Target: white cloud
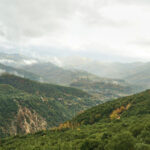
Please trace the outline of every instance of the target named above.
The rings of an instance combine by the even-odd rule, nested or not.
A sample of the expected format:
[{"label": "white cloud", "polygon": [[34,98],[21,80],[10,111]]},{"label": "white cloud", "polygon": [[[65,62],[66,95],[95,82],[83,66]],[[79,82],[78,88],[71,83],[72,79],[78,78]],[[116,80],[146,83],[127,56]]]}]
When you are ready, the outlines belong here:
[{"label": "white cloud", "polygon": [[8,63],[14,63],[16,61],[9,59],[0,59],[0,63],[5,63],[3,64]]},{"label": "white cloud", "polygon": [[[42,53],[42,51],[49,53],[55,50],[59,51],[60,55],[66,53],[72,54],[81,53],[90,53],[94,52],[95,56],[103,54],[121,57],[126,57],[126,59],[130,58],[134,60],[144,60],[148,61],[150,58],[150,44],[146,44],[150,42],[149,34],[150,36],[150,23],[149,19],[150,13],[150,0],[100,0],[31,0],[0,0],[0,46],[9,49],[20,49],[20,52],[24,53],[30,50],[35,53]],[[35,48],[40,47],[40,50]]]},{"label": "white cloud", "polygon": [[1,75],[6,72],[4,69],[0,69],[0,75]]},{"label": "white cloud", "polygon": [[37,61],[35,60],[23,60],[23,64],[28,65],[32,65],[37,63]]}]

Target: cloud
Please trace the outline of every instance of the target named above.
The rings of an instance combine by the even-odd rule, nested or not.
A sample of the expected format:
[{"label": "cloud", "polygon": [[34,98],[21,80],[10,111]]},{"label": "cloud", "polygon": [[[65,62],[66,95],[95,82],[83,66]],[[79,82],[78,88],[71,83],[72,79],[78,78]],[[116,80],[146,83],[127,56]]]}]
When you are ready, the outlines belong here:
[{"label": "cloud", "polygon": [[3,64],[7,63],[5,64],[10,63],[14,63],[16,61],[9,59],[0,59],[0,63],[5,63]]},{"label": "cloud", "polygon": [[138,46],[150,48],[150,38],[149,40],[145,39],[146,40],[141,39],[140,40],[132,41],[131,44],[136,45],[140,45]]},{"label": "cloud", "polygon": [[4,69],[0,69],[0,75],[1,75],[6,72]]},{"label": "cloud", "polygon": [[[96,58],[99,57],[105,59],[106,55],[113,60],[117,57],[128,59],[138,60],[150,59],[149,45],[150,44],[144,44],[143,48],[141,43],[146,43],[145,39],[149,39],[150,29],[149,30],[150,23],[149,19],[150,13],[150,0],[77,0],[14,0],[0,0],[0,47],[7,50],[22,53],[37,55],[37,53],[40,55],[49,55],[60,56],[67,55],[86,54],[89,58],[91,55]],[[142,42],[131,44],[134,41],[138,41],[140,38]]]},{"label": "cloud", "polygon": [[150,1],[148,0],[120,0],[122,1],[118,0],[117,1],[117,2],[129,4],[139,5],[143,4],[144,5],[150,4]]},{"label": "cloud", "polygon": [[1,28],[0,33],[7,39],[14,42],[24,42],[34,38],[39,37],[47,36],[53,38],[58,34],[62,33],[63,35],[64,31],[62,30],[67,31],[69,25],[70,26],[73,22],[78,27],[77,23],[90,25],[89,24],[107,25],[114,24],[113,20],[109,20],[106,18],[102,17],[100,12],[98,11],[107,3],[102,0],[100,3],[98,0],[88,1],[82,0],[82,2],[78,0],[62,0],[64,1],[58,0],[22,0],[23,1],[17,0],[10,1],[8,0],[0,0],[1,4],[0,11],[0,18],[1,16],[0,22]]},{"label": "cloud", "polygon": [[32,65],[37,63],[37,60],[23,60],[23,64],[26,65]]}]

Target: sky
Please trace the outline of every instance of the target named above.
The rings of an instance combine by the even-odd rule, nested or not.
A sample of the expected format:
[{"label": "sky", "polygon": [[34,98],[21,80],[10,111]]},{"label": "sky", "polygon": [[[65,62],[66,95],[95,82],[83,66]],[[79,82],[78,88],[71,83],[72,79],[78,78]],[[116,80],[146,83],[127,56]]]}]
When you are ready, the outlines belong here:
[{"label": "sky", "polygon": [[56,57],[75,56],[85,57],[105,61],[122,61],[126,62],[135,61],[150,61],[150,0],[0,0],[0,51],[6,52],[17,53],[36,56],[52,56]]}]

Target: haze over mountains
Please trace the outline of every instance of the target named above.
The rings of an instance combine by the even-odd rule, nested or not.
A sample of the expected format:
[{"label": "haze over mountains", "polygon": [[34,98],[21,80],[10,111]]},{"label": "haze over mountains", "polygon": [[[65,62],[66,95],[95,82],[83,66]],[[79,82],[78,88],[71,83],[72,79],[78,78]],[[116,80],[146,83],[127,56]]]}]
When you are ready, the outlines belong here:
[{"label": "haze over mountains", "polygon": [[[150,87],[149,83],[150,83],[149,73],[150,63],[148,62],[134,62],[132,63],[102,62],[86,58],[78,57],[63,57],[59,58],[49,57],[49,59],[47,59],[43,60],[43,57],[39,58],[29,57],[21,55],[15,54],[11,54],[1,53],[0,58],[0,62],[3,64],[17,68],[23,69],[38,75],[45,81],[48,82],[60,84],[66,84],[66,85],[70,83],[74,80],[83,76],[91,79],[93,78],[98,79],[103,78],[108,78],[116,80],[117,79],[125,80],[127,82],[131,84],[135,84],[141,86],[145,86],[143,87],[148,88]],[[56,74],[57,78],[56,80],[55,76]]]},{"label": "haze over mountains", "polygon": [[[76,114],[80,113],[85,110],[93,106],[112,100],[116,98],[125,96],[133,94],[144,90],[145,83],[148,85],[149,80],[143,76],[139,85],[135,83],[136,78],[132,83],[132,78],[128,77],[116,77],[108,78],[109,74],[107,71],[107,77],[100,76],[98,73],[91,71],[88,65],[91,65],[92,69],[102,72],[103,68],[115,66],[121,66],[119,67],[115,67],[112,70],[116,71],[116,68],[119,72],[126,70],[133,72],[133,75],[145,69],[150,65],[141,63],[137,64],[137,63],[131,65],[127,64],[124,64],[125,67],[124,70],[120,67],[124,65],[119,63],[110,64],[102,67],[101,63],[97,62],[97,64],[87,61],[81,68],[82,63],[78,61],[78,64],[73,66],[70,62],[70,65],[58,66],[49,61],[44,61],[41,59],[37,59],[21,55],[13,54],[9,54],[3,53],[1,56],[1,61],[0,68],[1,72],[0,79],[0,87],[1,91],[0,96],[1,103],[0,110],[1,108],[1,121],[3,122],[0,126],[0,136],[4,137],[11,135],[31,133],[57,126],[65,121],[72,118]],[[6,107],[8,108],[4,113],[2,110]],[[137,72],[130,69],[137,68]],[[147,82],[143,83],[142,80],[147,81]],[[68,87],[66,87],[59,85],[64,85]],[[4,120],[6,116],[7,120]],[[127,79],[130,78],[130,81]],[[87,66],[87,70],[85,66]],[[81,64],[80,66],[77,65]]]},{"label": "haze over mountains", "polygon": [[[62,62],[63,66],[69,68],[73,68],[80,69],[91,72],[102,77],[110,78],[127,79],[128,79],[129,76],[131,76],[131,80],[129,81],[132,81],[132,76],[134,76],[136,74],[142,74],[143,71],[143,75],[144,77],[144,73],[146,77],[146,72],[148,75],[148,72],[150,64],[149,62],[136,62],[128,63],[130,62],[125,63],[117,62],[103,62],[90,59],[79,57],[75,57],[66,59],[68,61],[62,60]],[[69,61],[69,63],[66,62]],[[146,71],[147,69],[147,72]]]},{"label": "haze over mountains", "polygon": [[[150,80],[147,70],[149,66],[149,63],[134,63],[130,64],[114,63],[104,63],[98,62],[83,58],[77,58],[59,59],[59,67],[54,59],[46,60],[41,59],[32,57],[29,57],[17,54],[13,54],[1,53],[0,58],[1,56],[0,62],[4,64],[0,64],[1,74],[5,72],[40,82],[55,84],[59,85],[63,85],[80,89],[92,95],[96,98],[104,102],[105,101],[139,92],[149,87]],[[141,73],[144,69],[145,73]],[[65,61],[68,60],[68,64],[67,61]],[[61,67],[60,65],[61,62]]]},{"label": "haze over mountains", "polygon": [[150,0],[0,0],[0,150],[150,150],[150,22],[149,18],[150,14]]},{"label": "haze over mountains", "polygon": [[[0,150],[6,150],[10,149],[19,150],[32,150],[37,149],[44,150],[49,148],[54,149],[71,150],[75,149],[84,150],[121,150],[119,149],[128,150],[150,150],[149,133],[149,99],[150,91],[140,92],[149,88],[150,88],[150,62],[144,62],[123,63],[119,62],[103,62],[83,57],[46,57],[45,60],[41,57],[26,56],[18,54],[8,53],[0,53],[0,136],[2,139],[0,142]],[[132,96],[128,96],[136,93],[140,93]]]}]

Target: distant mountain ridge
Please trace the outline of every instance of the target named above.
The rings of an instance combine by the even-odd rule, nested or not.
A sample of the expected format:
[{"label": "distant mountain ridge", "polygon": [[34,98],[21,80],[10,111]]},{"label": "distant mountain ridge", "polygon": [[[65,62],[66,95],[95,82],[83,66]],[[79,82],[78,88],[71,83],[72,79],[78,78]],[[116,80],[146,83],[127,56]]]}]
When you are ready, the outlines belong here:
[{"label": "distant mountain ridge", "polygon": [[26,71],[25,70],[12,67],[4,65],[5,64],[0,64],[0,74],[7,73],[12,74],[23,77],[33,80],[39,81],[43,79],[39,78],[41,77],[33,73]]},{"label": "distant mountain ridge", "polygon": [[57,84],[65,85],[69,85],[71,83],[80,79],[89,79],[95,81],[106,80],[111,81],[111,79],[109,79],[101,78],[91,73],[85,72],[87,71],[77,70],[70,70],[59,67],[49,62],[47,63],[37,63],[32,65],[24,66],[23,70],[24,69],[25,69],[33,73],[40,75],[46,83],[47,82]]},{"label": "distant mountain ridge", "polygon": [[[5,68],[7,67],[6,72],[22,76],[23,77],[33,80],[40,81],[42,82],[55,84],[69,86],[73,86],[80,89],[84,90],[87,92],[89,92],[99,99],[103,100],[104,101],[108,100],[122,96],[125,96],[139,91],[141,91],[134,87],[134,92],[129,86],[132,86],[133,89],[133,85],[128,84],[123,80],[119,79],[103,78],[88,72],[80,70],[72,69],[68,70],[57,66],[49,62],[42,62],[38,60],[36,61],[38,62],[31,64],[22,64],[19,68],[15,68],[7,66],[5,66]],[[20,61],[24,61],[25,57],[28,60],[26,57],[18,55],[14,54],[16,55],[4,55],[6,59],[7,58],[13,58],[14,62],[15,60],[14,58],[18,56],[18,60]],[[127,89],[127,86],[128,86],[128,90],[130,92],[121,92],[119,88]],[[79,85],[79,82],[83,83],[83,81],[88,82],[88,84],[85,85],[85,82],[83,86],[76,86]],[[110,87],[116,87],[117,84],[118,88],[119,89],[114,90]],[[26,72],[28,71],[28,75],[27,75],[22,71]],[[105,87],[104,84],[110,86]],[[84,86],[88,86],[86,87],[88,88],[84,87]],[[27,70],[27,71],[23,71],[26,70]]]},{"label": "distant mountain ridge", "polygon": [[150,63],[136,62],[130,63],[104,62],[96,61],[86,58],[79,57],[75,57],[57,58],[62,67],[60,67],[50,62],[54,62],[52,58],[49,61],[46,57],[46,60],[43,60],[43,58],[34,58],[21,55],[17,54],[12,54],[0,53],[0,63],[6,65],[23,69],[33,73],[40,77],[45,82],[53,83],[56,84],[69,85],[73,82],[75,82],[81,79],[82,78],[88,78],[91,80],[108,80],[110,79],[117,80],[119,79],[124,80],[130,84],[134,84],[139,86],[143,86],[146,89],[150,87],[150,80],[149,75]]},{"label": "distant mountain ridge", "polygon": [[0,52],[0,63],[6,65],[16,68],[20,67],[24,65],[29,65],[37,62],[37,59],[33,58],[28,56],[28,57],[26,56],[14,53],[4,53]]},{"label": "distant mountain ridge", "polygon": [[[69,59],[67,59],[62,59],[62,63],[64,67],[70,69],[70,68],[79,69],[86,71],[87,71],[101,77],[116,79],[120,79],[124,80],[130,84],[134,84],[136,85],[143,86],[145,89],[150,88],[150,62],[137,62],[129,63],[111,62],[104,62],[96,61],[88,59],[84,59],[79,57],[74,57]],[[69,63],[67,63],[68,60],[71,62]]]},{"label": "distant mountain ridge", "polygon": [[60,67],[54,64],[47,60],[43,61],[43,59],[37,59],[17,54],[9,54],[1,53],[0,58],[0,62],[9,66],[13,66],[13,68],[21,68],[22,70],[26,70],[29,72],[31,72],[40,78],[40,81],[56,84],[65,85],[69,86],[72,82],[78,82],[78,80],[83,79],[87,79],[95,81],[108,81],[113,80],[115,81],[124,80],[130,84],[135,84],[133,85],[141,86],[145,89],[149,88],[150,86],[150,79],[149,75],[150,63],[135,62],[133,63],[107,63],[80,58],[68,58],[60,59],[59,62],[62,63],[62,67]]},{"label": "distant mountain ridge", "polygon": [[140,86],[135,86],[131,84],[127,84],[127,83],[122,81],[122,82],[118,80],[106,81],[105,80],[99,81],[93,81],[86,79],[81,79],[75,82],[73,82],[69,85],[72,87],[78,88],[83,90],[98,97],[101,97],[102,100],[105,101],[112,99],[114,99],[120,97],[126,96],[142,91],[143,88]]}]

